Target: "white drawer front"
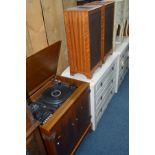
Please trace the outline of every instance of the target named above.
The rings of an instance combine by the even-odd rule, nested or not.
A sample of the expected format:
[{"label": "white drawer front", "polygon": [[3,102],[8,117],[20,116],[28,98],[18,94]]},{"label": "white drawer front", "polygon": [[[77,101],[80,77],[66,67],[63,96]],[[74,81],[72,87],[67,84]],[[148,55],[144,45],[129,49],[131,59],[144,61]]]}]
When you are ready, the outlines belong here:
[{"label": "white drawer front", "polygon": [[96,95],[100,94],[103,89],[106,85],[109,79],[114,76],[115,72],[115,63],[111,65],[109,69],[108,69],[104,75],[99,81],[96,85],[95,88]]},{"label": "white drawer front", "polygon": [[124,68],[120,73],[119,75],[118,86],[119,87],[123,80],[128,70],[128,63],[125,63]]},{"label": "white drawer front", "polygon": [[97,108],[100,104],[100,103],[104,101],[104,98],[107,93],[109,90],[110,89],[112,88],[110,87],[114,87],[115,81],[114,77],[112,77],[112,79],[111,77],[107,83],[106,87],[104,87],[104,88],[101,92],[101,93],[96,96],[96,106]]},{"label": "white drawer front", "polygon": [[98,98],[99,95],[100,97],[100,94],[107,90],[110,85],[113,84],[114,84],[115,80],[115,75],[116,74],[113,73],[109,74],[109,76],[105,79],[104,83],[101,88],[100,91],[99,90],[96,94],[96,98]]},{"label": "white drawer front", "polygon": [[111,99],[114,94],[114,87],[111,87],[104,97],[104,101],[102,102],[101,103],[97,109],[96,112],[96,125],[97,125],[103,114],[107,107],[109,102],[110,102]]},{"label": "white drawer front", "polygon": [[120,62],[122,58],[123,59],[125,60],[129,55],[129,44],[123,51],[121,55],[120,56]]},{"label": "white drawer front", "polygon": [[106,92],[102,92],[104,93],[100,95],[102,96],[99,97],[98,104],[96,107],[96,117],[97,115],[97,114],[102,106],[104,105],[107,99],[107,96],[110,96],[108,95],[113,93],[114,85],[111,85],[107,90]]}]

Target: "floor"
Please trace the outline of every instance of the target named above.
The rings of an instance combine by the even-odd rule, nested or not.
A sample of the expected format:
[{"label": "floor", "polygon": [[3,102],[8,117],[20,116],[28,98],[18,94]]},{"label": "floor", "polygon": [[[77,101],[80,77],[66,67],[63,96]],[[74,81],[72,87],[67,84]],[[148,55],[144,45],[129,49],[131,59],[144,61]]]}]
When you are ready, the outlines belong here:
[{"label": "floor", "polygon": [[127,72],[127,74],[121,85],[117,94],[115,94],[108,106],[99,123],[95,132],[90,132],[85,138],[80,145],[76,153],[76,155],[129,155],[129,75]]}]

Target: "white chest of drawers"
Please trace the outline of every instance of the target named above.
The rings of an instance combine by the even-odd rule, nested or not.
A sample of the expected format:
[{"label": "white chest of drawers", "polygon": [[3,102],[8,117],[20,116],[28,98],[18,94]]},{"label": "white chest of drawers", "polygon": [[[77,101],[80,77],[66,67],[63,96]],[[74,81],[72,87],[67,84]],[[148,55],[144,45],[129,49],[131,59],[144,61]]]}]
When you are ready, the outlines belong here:
[{"label": "white chest of drawers", "polygon": [[114,54],[110,56],[109,56],[106,61],[105,64],[102,65],[102,67],[98,68],[94,74],[93,73],[92,79],[88,79],[83,75],[78,73],[73,76],[70,75],[70,68],[68,67],[62,74],[62,76],[71,78],[87,82],[90,84],[90,89],[91,91],[90,96],[91,110],[91,114],[92,118],[91,119],[92,125],[92,129],[95,130],[99,121],[105,110],[107,106],[115,92],[116,70],[117,56],[118,55]]},{"label": "white chest of drawers", "polygon": [[127,73],[129,66],[129,40],[127,36],[126,39],[125,37],[122,43],[117,45],[115,50],[114,53],[115,54],[118,56],[117,59],[116,75],[116,84],[115,91],[117,94],[118,90],[118,89],[125,76],[126,72]]}]

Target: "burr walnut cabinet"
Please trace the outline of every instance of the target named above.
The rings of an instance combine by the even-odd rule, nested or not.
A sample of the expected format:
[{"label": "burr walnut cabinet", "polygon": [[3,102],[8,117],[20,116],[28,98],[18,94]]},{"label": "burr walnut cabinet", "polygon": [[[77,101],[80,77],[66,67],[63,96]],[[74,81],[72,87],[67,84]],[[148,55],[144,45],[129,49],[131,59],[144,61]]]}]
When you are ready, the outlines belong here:
[{"label": "burr walnut cabinet", "polygon": [[114,19],[114,2],[112,1],[104,2],[106,1],[92,1],[94,2],[86,3],[85,6],[88,6],[101,5],[101,10],[100,8],[101,14],[101,56],[102,62],[103,64],[105,60],[108,55],[112,53],[113,43],[113,35]]},{"label": "burr walnut cabinet", "polygon": [[97,67],[101,65],[101,10],[100,12],[101,7],[99,6],[87,6],[81,5],[83,6],[78,6],[66,9],[64,12],[65,26],[67,40],[68,54],[68,59],[72,75],[76,73],[81,73],[85,75],[86,77],[91,78],[91,77],[93,73],[97,68]]}]

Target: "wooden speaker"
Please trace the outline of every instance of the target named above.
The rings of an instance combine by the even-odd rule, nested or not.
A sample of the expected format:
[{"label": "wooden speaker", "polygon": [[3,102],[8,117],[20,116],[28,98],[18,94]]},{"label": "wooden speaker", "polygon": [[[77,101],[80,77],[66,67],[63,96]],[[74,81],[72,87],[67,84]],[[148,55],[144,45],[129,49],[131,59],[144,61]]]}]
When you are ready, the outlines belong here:
[{"label": "wooden speaker", "polygon": [[70,67],[70,71],[72,75],[76,73],[80,73],[84,74],[87,78],[91,78],[92,75],[96,68],[101,65],[101,11],[101,7],[99,6],[86,6],[82,5],[84,6],[78,6],[71,8],[68,9],[64,11],[65,26],[67,42],[68,52],[68,59]]},{"label": "wooden speaker", "polygon": [[108,2],[102,1],[96,1],[89,3],[85,4],[85,6],[101,5],[101,54],[102,62],[103,64],[105,60],[108,55],[112,53],[113,45],[113,36],[114,20],[114,2],[106,1]]}]

